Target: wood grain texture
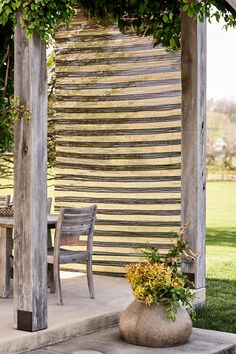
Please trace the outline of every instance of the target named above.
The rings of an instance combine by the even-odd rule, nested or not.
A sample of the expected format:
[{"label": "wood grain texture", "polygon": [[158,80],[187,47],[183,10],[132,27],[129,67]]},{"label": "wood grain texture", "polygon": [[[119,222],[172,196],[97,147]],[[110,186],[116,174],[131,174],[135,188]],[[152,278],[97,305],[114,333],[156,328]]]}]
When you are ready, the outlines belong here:
[{"label": "wood grain texture", "polygon": [[206,215],[206,168],[205,164],[206,116],[206,23],[200,23],[196,19],[190,18],[184,13],[182,16],[182,112],[182,197],[181,214],[182,224],[192,220],[192,224],[186,233],[187,240],[195,252],[199,253],[196,265],[187,266],[183,266],[183,270],[189,273],[193,273],[196,288],[201,288],[205,287],[205,261],[206,255],[205,251]]},{"label": "wood grain texture", "polygon": [[[176,240],[176,232],[180,224],[181,136],[181,100],[180,53],[168,53],[162,47],[153,48],[152,41],[148,38],[140,38],[131,33],[122,35],[116,27],[106,29],[75,20],[68,31],[63,30],[58,32],[56,38],[56,105],[57,129],[56,208],[65,207],[85,207],[96,202],[98,207],[94,238],[94,271],[115,274],[124,273],[124,266],[131,261],[140,260],[135,248],[144,248],[148,243],[158,245],[164,254]],[[81,238],[81,250],[85,249],[86,241]]]},{"label": "wood grain texture", "polygon": [[[41,43],[37,35],[30,40],[25,39],[25,33],[20,27],[18,14],[18,22],[15,34],[15,85],[14,94],[20,97],[21,103],[31,110],[32,116],[30,120],[22,118],[15,121],[15,142],[14,157],[15,161],[14,182],[14,195],[15,213],[14,236],[14,290],[15,316],[22,311],[33,314],[27,318],[32,318],[32,323],[21,329],[30,328],[33,332],[47,327],[47,275],[46,271],[47,261],[47,198],[46,192],[47,174],[47,144],[46,140],[47,134],[47,102],[46,69],[46,50],[45,45]],[[19,321],[15,318],[16,325],[21,328]]]}]

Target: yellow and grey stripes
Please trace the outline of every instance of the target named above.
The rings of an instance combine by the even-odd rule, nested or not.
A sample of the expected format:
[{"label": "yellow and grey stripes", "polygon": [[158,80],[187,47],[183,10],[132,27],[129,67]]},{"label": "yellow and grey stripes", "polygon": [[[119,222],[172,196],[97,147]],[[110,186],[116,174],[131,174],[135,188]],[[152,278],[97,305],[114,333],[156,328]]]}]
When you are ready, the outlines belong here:
[{"label": "yellow and grey stripes", "polygon": [[[57,150],[56,189],[56,207],[69,206],[87,206],[94,203],[98,204],[98,210],[94,242],[94,272],[118,275],[124,273],[124,264],[140,260],[136,250],[150,244],[158,246],[163,254],[173,244],[180,221],[181,145],[181,118],[180,57],[179,53],[170,53],[159,47],[153,48],[150,39],[137,37],[132,33],[120,34],[116,27],[105,29],[96,25],[89,25],[85,22],[75,21],[71,29],[58,32],[56,42],[56,74]],[[86,247],[83,239],[81,247]]]}]

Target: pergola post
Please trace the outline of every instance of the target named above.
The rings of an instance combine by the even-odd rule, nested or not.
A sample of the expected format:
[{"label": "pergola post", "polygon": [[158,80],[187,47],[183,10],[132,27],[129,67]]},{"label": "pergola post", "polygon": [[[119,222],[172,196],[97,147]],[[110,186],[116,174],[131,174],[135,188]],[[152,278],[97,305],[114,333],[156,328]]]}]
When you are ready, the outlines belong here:
[{"label": "pergola post", "polygon": [[195,287],[197,291],[198,303],[204,302],[205,298],[205,272],[206,264],[205,260],[206,256],[205,247],[206,221],[206,164],[205,160],[206,128],[206,22],[202,23],[195,18],[188,17],[186,13],[182,13],[182,20],[181,29],[182,37],[181,42],[182,52],[181,63],[182,85],[182,188],[182,196],[181,215],[182,225],[192,219],[192,225],[187,229],[186,238],[193,249],[199,255],[196,263],[188,266],[183,265],[183,269],[195,283]]},{"label": "pergola post", "polygon": [[36,33],[31,40],[26,39],[24,30],[20,29],[19,13],[15,35],[14,95],[20,97],[20,103],[30,110],[31,114],[30,120],[23,117],[16,120],[14,129],[15,133],[14,162],[15,166],[14,173],[14,200],[15,210],[14,233],[14,291],[15,323],[18,330],[35,331],[47,328],[47,220],[46,204],[47,196],[47,92],[46,69],[46,48]]}]

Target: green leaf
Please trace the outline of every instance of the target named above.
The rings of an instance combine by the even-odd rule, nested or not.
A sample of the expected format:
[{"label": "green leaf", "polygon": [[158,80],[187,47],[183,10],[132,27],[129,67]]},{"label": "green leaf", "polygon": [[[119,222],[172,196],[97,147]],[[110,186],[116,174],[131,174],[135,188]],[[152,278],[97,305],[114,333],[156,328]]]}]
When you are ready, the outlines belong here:
[{"label": "green leaf", "polygon": [[171,312],[173,308],[171,307],[167,308],[164,310],[167,312]]},{"label": "green leaf", "polygon": [[187,13],[189,17],[193,17],[195,14],[194,9],[191,7],[190,6],[187,12]]},{"label": "green leaf", "polygon": [[182,9],[184,12],[188,11],[189,7],[189,5],[187,4],[185,4]]},{"label": "green leaf", "polygon": [[3,11],[5,12],[6,16],[9,16],[10,13],[12,13],[12,9],[7,5],[5,7],[4,5]]},{"label": "green leaf", "polygon": [[174,37],[171,37],[170,42],[171,47],[174,48],[176,47],[176,42]]},{"label": "green leaf", "polygon": [[143,16],[144,11],[145,13],[146,7],[146,3],[145,2],[141,2],[139,6],[139,11]]},{"label": "green leaf", "polygon": [[173,314],[169,314],[167,317],[167,318],[172,320],[173,321],[177,320],[176,319],[174,315]]},{"label": "green leaf", "polygon": [[15,3],[16,8],[19,9],[21,5],[21,1],[20,0],[16,0]]},{"label": "green leaf", "polygon": [[163,17],[163,21],[166,23],[170,22],[169,21],[169,19],[167,15],[164,15]]}]

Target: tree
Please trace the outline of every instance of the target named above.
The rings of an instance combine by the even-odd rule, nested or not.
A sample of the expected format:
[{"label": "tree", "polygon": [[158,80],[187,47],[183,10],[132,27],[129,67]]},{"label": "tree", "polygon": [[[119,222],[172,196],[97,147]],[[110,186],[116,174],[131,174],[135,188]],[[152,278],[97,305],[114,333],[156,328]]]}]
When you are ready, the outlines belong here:
[{"label": "tree", "polygon": [[210,107],[212,111],[226,114],[229,118],[231,122],[235,122],[236,120],[236,101],[234,100],[223,98],[211,102],[211,107]]}]

